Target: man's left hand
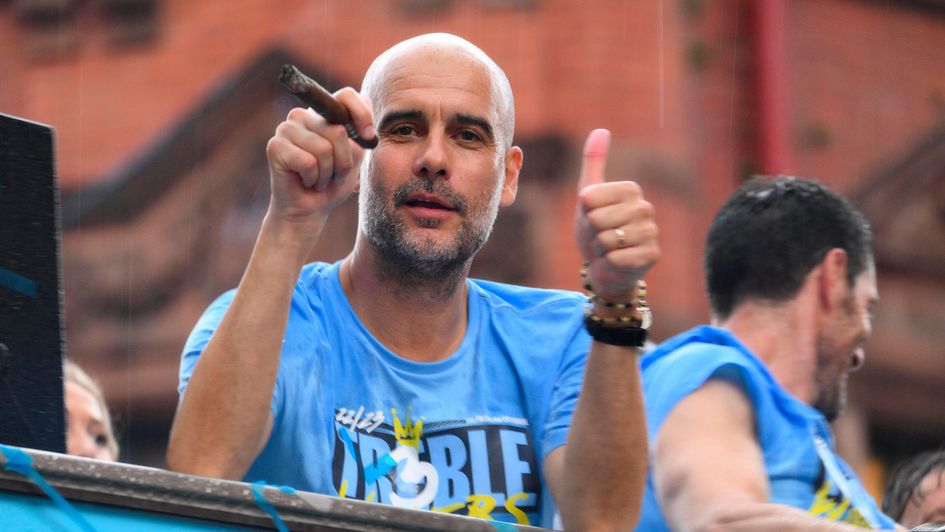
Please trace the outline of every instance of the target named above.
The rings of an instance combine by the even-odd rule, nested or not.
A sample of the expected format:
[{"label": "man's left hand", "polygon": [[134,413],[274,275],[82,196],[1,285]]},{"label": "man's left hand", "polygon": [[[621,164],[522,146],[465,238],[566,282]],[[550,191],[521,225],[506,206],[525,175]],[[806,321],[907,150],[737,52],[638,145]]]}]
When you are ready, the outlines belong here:
[{"label": "man's left hand", "polygon": [[605,171],[611,133],[603,128],[591,132],[584,145],[582,168],[578,186],[578,204],[575,225],[577,244],[585,261],[589,263],[588,281],[596,294],[607,301],[626,302],[634,298],[636,284],[658,259],[660,254],[657,238],[658,233],[652,204],[645,200],[640,186],[632,181],[606,181]]}]

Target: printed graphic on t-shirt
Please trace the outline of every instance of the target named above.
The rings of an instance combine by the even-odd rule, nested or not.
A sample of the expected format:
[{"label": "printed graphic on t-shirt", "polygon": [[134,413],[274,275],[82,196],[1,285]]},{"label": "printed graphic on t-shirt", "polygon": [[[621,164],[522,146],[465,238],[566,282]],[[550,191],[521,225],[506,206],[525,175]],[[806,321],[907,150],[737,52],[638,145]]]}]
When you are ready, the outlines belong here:
[{"label": "printed graphic on t-shirt", "polygon": [[808,510],[809,513],[818,517],[844,522],[864,528],[873,528],[864,518],[858,509],[852,505],[850,499],[843,495],[829,478],[825,478],[817,488],[814,499]]},{"label": "printed graphic on t-shirt", "polygon": [[439,421],[413,418],[410,412],[376,410],[360,406],[356,408],[337,408],[334,423],[337,440],[332,465],[334,486],[340,496],[380,502],[402,507],[416,508],[524,524],[537,523],[540,483],[535,451],[527,419],[506,416],[475,416],[466,419]]},{"label": "printed graphic on t-shirt", "polygon": [[[814,439],[815,448],[821,462],[821,469],[820,480],[815,487],[815,494],[812,504],[808,509],[808,513],[823,518],[847,523],[869,529],[880,527],[877,519],[869,513],[869,507],[860,507],[854,499],[859,491],[855,491],[854,485],[859,486],[858,481],[845,474],[836,457],[823,438],[815,434]],[[867,501],[859,500],[861,504],[866,505]]]}]

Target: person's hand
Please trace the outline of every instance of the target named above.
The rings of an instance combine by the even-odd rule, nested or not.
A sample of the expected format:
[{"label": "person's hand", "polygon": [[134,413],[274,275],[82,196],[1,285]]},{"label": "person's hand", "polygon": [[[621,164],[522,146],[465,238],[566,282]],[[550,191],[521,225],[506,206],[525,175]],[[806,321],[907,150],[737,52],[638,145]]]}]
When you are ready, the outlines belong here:
[{"label": "person's hand", "polygon": [[[325,119],[310,109],[296,108],[290,111],[286,120],[280,124],[267,146],[271,185],[269,216],[303,231],[323,223],[332,210],[346,200],[358,185],[358,170],[365,151],[348,138],[344,126],[328,124]],[[373,138],[376,134],[369,102],[350,87],[334,93],[335,98],[350,111],[353,124],[364,138]]]},{"label": "person's hand", "polygon": [[599,129],[591,132],[584,146],[582,168],[578,186],[578,205],[575,225],[577,245],[585,261],[589,263],[588,281],[595,293],[607,301],[625,302],[633,300],[635,285],[660,257],[653,206],[643,198],[642,190],[637,183],[630,181],[607,182],[604,175],[610,140],[610,131]]}]

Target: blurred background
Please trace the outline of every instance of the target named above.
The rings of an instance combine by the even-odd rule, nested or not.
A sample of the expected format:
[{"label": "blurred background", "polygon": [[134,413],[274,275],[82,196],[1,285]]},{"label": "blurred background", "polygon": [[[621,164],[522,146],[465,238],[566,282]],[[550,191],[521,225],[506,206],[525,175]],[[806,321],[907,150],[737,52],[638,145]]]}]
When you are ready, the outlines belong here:
[{"label": "blurred background", "polygon": [[[536,286],[577,289],[580,258],[570,235],[582,140],[592,128],[608,127],[614,134],[608,174],[639,181],[656,208],[664,256],[649,277],[658,341],[709,319],[700,264],[707,223],[729,193],[753,173],[794,174],[818,179],[854,200],[874,225],[881,297],[865,369],[852,379],[851,406],[836,426],[842,451],[877,494],[890,467],[904,456],[945,442],[945,89],[945,0],[915,0],[373,0],[0,0],[0,111],[51,125],[56,129],[56,162],[62,194],[63,272],[67,353],[101,381],[117,421],[123,461],[160,467],[174,409],[180,351],[192,325],[210,300],[238,283],[269,200],[264,144],[295,102],[276,82],[279,65],[291,61],[331,89],[356,86],[372,58],[395,42],[420,33],[446,30],[476,42],[506,70],[515,91],[517,115],[516,141],[526,152],[519,200],[500,214],[496,231],[474,266],[475,276]],[[353,243],[357,208],[352,200],[337,211],[311,258],[329,261],[343,257]]]}]

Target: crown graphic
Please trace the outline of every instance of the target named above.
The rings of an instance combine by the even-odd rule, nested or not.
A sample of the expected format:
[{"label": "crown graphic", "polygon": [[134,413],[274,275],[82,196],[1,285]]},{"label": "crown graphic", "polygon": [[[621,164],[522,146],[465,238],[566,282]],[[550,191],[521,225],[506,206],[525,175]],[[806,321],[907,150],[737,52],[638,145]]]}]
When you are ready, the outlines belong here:
[{"label": "crown graphic", "polygon": [[396,409],[391,409],[393,420],[394,435],[399,445],[412,446],[410,447],[419,448],[419,441],[423,432],[423,419],[417,420],[414,424],[409,408],[406,420],[406,424],[402,423],[400,419],[397,415]]}]

